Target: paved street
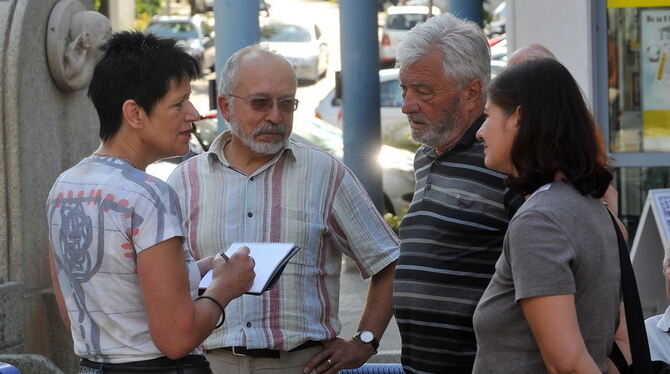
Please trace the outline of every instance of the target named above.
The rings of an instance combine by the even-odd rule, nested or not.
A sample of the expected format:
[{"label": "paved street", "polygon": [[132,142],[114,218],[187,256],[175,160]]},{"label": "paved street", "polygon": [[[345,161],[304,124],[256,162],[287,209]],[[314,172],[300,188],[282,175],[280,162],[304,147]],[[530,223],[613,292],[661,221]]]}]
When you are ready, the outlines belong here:
[{"label": "paved street", "polygon": [[[271,6],[271,18],[276,19],[295,19],[295,14],[299,13],[301,17],[315,20],[323,32],[328,43],[330,55],[328,71],[326,77],[312,85],[302,85],[298,88],[297,97],[300,101],[297,118],[301,115],[307,115],[312,116],[318,103],[334,86],[334,72],[340,69],[339,30],[339,11],[337,5],[329,2],[313,0],[268,0]],[[357,269],[349,270],[350,266],[343,266],[341,291],[340,292],[340,316],[342,324],[341,337],[350,337],[354,335],[365,303],[369,281],[362,279]],[[373,357],[369,362],[399,362],[400,340],[398,329],[393,318],[380,344],[379,354]],[[215,79],[213,74],[194,82],[192,100],[198,110],[203,113],[209,110],[208,86],[208,79]],[[300,8],[300,12],[295,11]]]}]

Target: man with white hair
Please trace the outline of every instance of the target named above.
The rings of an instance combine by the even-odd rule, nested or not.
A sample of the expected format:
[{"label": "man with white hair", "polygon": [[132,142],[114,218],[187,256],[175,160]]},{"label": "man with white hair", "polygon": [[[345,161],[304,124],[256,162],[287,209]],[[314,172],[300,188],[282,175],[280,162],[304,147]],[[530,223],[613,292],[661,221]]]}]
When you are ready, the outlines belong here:
[{"label": "man with white hair", "polygon": [[[227,306],[224,327],[213,333],[205,342],[206,354],[215,373],[301,373],[305,372],[336,373],[340,369],[360,366],[374,353],[392,314],[392,286],[395,264],[398,254],[398,241],[350,170],[328,153],[307,145],[295,143],[289,139],[298,102],[295,98],[297,82],[293,67],[281,56],[255,45],[242,49],[231,56],[222,69],[217,105],[231,128],[216,138],[208,152],[192,158],[179,165],[168,181],[177,193],[183,210],[185,238],[196,259],[210,254],[202,251],[226,249],[234,242],[290,242],[301,248],[286,266],[275,287],[259,296],[245,295]],[[356,337],[338,338],[341,326],[338,316],[338,307],[342,254],[352,258],[365,278],[372,277],[367,301]]]},{"label": "man with white hair", "polygon": [[495,270],[494,266],[501,252],[503,238],[510,218],[523,200],[504,186],[504,174],[487,169],[484,163],[484,145],[476,141],[475,135],[484,120],[485,90],[490,77],[490,53],[484,33],[476,24],[459,19],[449,14],[441,14],[412,29],[400,43],[397,58],[404,101],[402,109],[408,118],[412,137],[422,144],[415,156],[416,187],[411,205],[400,226],[401,246],[394,287],[394,312],[402,339],[402,364],[406,373],[471,373],[477,346],[472,324],[473,313]]}]

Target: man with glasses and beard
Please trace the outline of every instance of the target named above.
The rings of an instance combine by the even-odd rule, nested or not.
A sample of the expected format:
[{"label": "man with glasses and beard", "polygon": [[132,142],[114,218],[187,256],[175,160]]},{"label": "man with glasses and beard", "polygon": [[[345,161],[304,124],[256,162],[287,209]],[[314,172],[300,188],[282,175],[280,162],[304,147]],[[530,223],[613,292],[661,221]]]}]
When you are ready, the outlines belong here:
[{"label": "man with glasses and beard", "polygon": [[[357,179],[342,163],[326,152],[290,140],[294,113],[299,103],[295,98],[297,81],[293,68],[284,58],[257,45],[244,48],[230,57],[222,70],[217,103],[230,128],[216,139],[208,152],[187,160],[174,171],[168,182],[177,192],[183,211],[185,236],[196,259],[210,254],[201,252],[210,248],[228,248],[233,242],[292,242],[301,249],[289,262],[275,287],[259,296],[245,295],[228,305],[224,327],[214,332],[204,343],[214,373],[336,373],[341,369],[361,366],[374,353],[392,314],[392,286],[399,241],[377,211]],[[364,278],[372,277],[367,300],[356,337],[339,338],[338,307],[341,263],[343,253],[354,260]]]},{"label": "man with glasses and beard", "polygon": [[475,135],[484,120],[485,90],[490,77],[490,53],[484,33],[476,24],[459,19],[449,14],[441,14],[412,29],[401,41],[397,55],[397,63],[403,96],[403,111],[408,117],[412,137],[422,144],[417,151],[414,164],[416,179],[415,193],[409,209],[400,226],[401,246],[394,285],[394,313],[402,339],[401,359],[405,373],[471,373],[477,346],[473,329],[472,318],[476,305],[493,275],[509,220],[523,200],[505,188],[503,174],[487,169],[484,163],[484,145],[476,141]]}]

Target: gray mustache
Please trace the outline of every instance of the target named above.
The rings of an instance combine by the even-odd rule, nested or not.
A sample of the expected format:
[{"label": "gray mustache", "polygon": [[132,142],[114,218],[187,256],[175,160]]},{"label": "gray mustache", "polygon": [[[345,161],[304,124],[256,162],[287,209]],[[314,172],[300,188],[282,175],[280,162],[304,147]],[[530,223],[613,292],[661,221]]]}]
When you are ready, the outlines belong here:
[{"label": "gray mustache", "polygon": [[410,122],[415,122],[426,123],[428,122],[425,116],[421,114],[411,114],[406,116]]},{"label": "gray mustache", "polygon": [[252,136],[255,137],[259,135],[267,134],[270,135],[280,135],[285,136],[286,134],[286,129],[282,126],[269,123],[265,124],[259,128],[253,131]]}]

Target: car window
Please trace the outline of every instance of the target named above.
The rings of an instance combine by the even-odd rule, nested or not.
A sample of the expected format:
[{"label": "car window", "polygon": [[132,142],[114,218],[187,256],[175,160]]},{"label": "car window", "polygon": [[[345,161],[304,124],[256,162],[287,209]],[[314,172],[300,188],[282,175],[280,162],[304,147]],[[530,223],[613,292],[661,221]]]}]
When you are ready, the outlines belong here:
[{"label": "car window", "polygon": [[399,82],[397,79],[386,81],[380,83],[380,105],[383,107],[402,107],[402,93]]},{"label": "car window", "polygon": [[282,24],[269,24],[261,28],[261,41],[274,42],[309,42],[311,38],[308,30],[298,25]]},{"label": "car window", "polygon": [[166,37],[180,39],[198,39],[198,34],[195,25],[189,22],[180,22],[177,21],[173,22],[158,22],[151,24],[146,31],[152,33],[160,37]]},{"label": "car window", "polygon": [[427,14],[393,14],[388,16],[386,22],[386,28],[390,29],[403,30],[409,30],[413,27],[417,25],[425,22],[427,18]]}]

